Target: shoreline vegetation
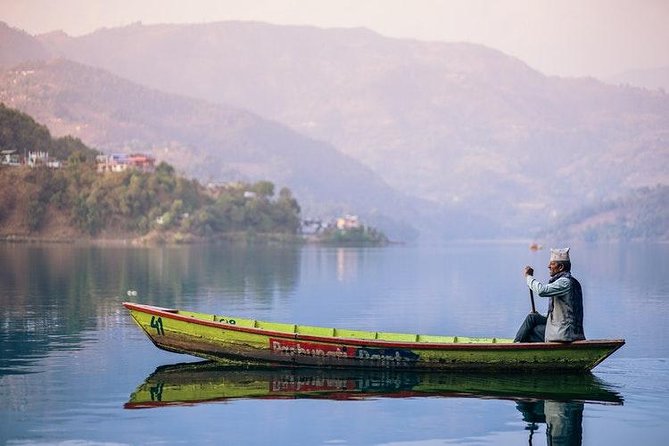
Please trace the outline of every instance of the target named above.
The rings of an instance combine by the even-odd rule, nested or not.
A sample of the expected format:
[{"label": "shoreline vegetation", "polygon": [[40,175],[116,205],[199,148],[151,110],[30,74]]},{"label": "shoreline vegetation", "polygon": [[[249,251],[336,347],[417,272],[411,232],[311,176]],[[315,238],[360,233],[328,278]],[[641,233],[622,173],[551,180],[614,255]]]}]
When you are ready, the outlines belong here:
[{"label": "shoreline vegetation", "polygon": [[112,238],[92,237],[87,238],[75,237],[46,237],[30,235],[6,235],[0,236],[0,243],[55,244],[96,245],[103,246],[142,246],[165,245],[175,245],[232,243],[249,244],[257,243],[276,244],[300,244],[304,242],[302,237],[297,235],[289,236],[278,234],[250,234],[242,232],[224,234],[220,236],[200,237],[182,233],[151,233],[143,235]]},{"label": "shoreline vegetation", "polygon": [[272,234],[271,238],[289,239],[298,234],[300,206],[287,188],[282,188],[278,196],[274,197],[274,185],[266,180],[252,184],[238,183],[208,187],[176,175],[174,169],[166,163],[160,163],[152,173],[131,169],[120,172],[97,172],[94,164],[78,153],[68,159],[65,167],[57,169],[40,166],[1,166],[0,171],[0,189],[4,192],[0,198],[0,237],[11,240],[89,241],[102,240],[129,240],[134,243],[192,243],[200,240],[261,238],[260,234]]},{"label": "shoreline vegetation", "polygon": [[[376,229],[363,226],[348,230],[328,229],[319,234],[303,235],[300,230],[299,205],[287,188],[281,189],[278,197],[274,197],[274,184],[264,181],[252,184],[238,183],[210,188],[202,186],[194,180],[186,180],[176,176],[171,166],[161,163],[154,173],[131,171],[127,172],[96,174],[93,167],[83,164],[57,171],[46,167],[14,167],[0,166],[0,188],[5,191],[0,200],[0,242],[21,243],[63,243],[109,245],[177,245],[211,243],[324,244],[341,246],[382,246],[390,243],[385,235]],[[173,193],[179,187],[188,191],[188,198],[182,193]],[[79,187],[72,187],[71,183],[75,177],[80,180]],[[142,183],[134,189],[138,196],[131,192],[131,184]],[[80,182],[87,175],[90,182]]]},{"label": "shoreline vegetation", "polygon": [[0,241],[15,243],[64,243],[110,245],[178,245],[207,243],[268,244],[323,244],[341,246],[383,246],[390,243],[381,231],[366,226],[350,229],[329,228],[318,234],[301,234],[300,207],[289,189],[283,187],[276,197],[273,183],[266,181],[208,186],[201,185],[195,180],[188,180],[175,174],[174,169],[166,163],[160,163],[152,173],[135,170],[100,173],[79,153],[70,157],[63,168],[55,169],[44,166],[0,166],[0,190],[5,191],[0,197]]},{"label": "shoreline vegetation", "polygon": [[[80,140],[69,137],[53,139],[47,128],[36,122],[29,116],[0,104],[0,192],[0,242],[44,242],[147,245],[230,242],[241,243],[321,243],[341,245],[384,245],[389,241],[379,230],[363,226],[343,229],[326,228],[320,235],[302,235],[301,207],[288,188],[284,187],[275,195],[275,185],[270,181],[245,182],[205,185],[177,174],[174,167],[164,162],[144,168],[121,166],[116,171],[101,170],[95,160],[101,152],[86,147]],[[33,154],[47,155],[43,162]]]},{"label": "shoreline vegetation", "polygon": [[0,243],[35,244],[67,244],[101,246],[172,246],[206,244],[233,244],[250,245],[254,244],[283,245],[307,245],[312,244],[341,247],[381,247],[401,243],[391,241],[386,238],[373,238],[361,240],[356,238],[351,240],[333,240],[329,238],[309,235],[292,235],[269,233],[256,234],[241,232],[239,233],[229,233],[208,237],[199,237],[181,233],[153,233],[135,237],[115,238],[48,237],[29,235],[17,235],[13,234],[0,236]]}]

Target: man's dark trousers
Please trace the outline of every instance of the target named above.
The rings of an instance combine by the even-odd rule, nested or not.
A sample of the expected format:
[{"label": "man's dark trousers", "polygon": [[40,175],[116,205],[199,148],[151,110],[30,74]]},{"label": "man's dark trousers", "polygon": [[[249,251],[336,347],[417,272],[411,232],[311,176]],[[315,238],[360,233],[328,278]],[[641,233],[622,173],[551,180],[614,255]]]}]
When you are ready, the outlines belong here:
[{"label": "man's dark trousers", "polygon": [[535,312],[527,315],[527,316],[517,332],[514,342],[544,342],[547,317]]}]

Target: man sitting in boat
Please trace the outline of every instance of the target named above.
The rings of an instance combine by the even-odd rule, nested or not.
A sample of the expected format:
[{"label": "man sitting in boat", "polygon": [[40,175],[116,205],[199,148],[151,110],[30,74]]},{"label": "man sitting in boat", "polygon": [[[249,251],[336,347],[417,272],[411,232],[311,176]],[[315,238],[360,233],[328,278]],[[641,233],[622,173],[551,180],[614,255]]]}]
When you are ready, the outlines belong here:
[{"label": "man sitting in boat", "polygon": [[545,317],[537,312],[530,313],[525,319],[517,333],[514,342],[569,342],[577,340],[584,340],[582,290],[580,283],[571,274],[571,265],[568,248],[562,249],[552,249],[548,266],[551,277],[546,285],[533,278],[534,272],[531,266],[524,267],[527,284],[530,290],[539,296],[549,298],[548,312]]}]

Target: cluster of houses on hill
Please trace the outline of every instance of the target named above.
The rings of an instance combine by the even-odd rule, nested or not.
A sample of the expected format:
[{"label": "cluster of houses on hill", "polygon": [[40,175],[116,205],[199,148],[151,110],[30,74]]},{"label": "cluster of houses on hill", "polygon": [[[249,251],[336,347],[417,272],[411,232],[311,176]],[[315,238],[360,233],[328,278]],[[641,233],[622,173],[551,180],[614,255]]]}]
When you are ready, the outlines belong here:
[{"label": "cluster of houses on hill", "polygon": [[326,222],[318,219],[307,219],[302,221],[301,230],[301,234],[307,242],[324,243],[329,244],[346,245],[384,246],[389,243],[388,238],[380,231],[372,227],[364,225],[356,215],[345,215],[344,216],[332,219]]},{"label": "cluster of houses on hill", "polygon": [[[129,169],[139,170],[145,172],[152,172],[155,168],[155,158],[142,154],[112,154],[110,155],[100,155],[96,157],[97,170],[99,173],[110,172],[122,172]],[[16,150],[0,150],[0,165],[13,166],[19,166],[26,165],[31,167],[44,166],[51,168],[60,168],[64,166],[65,162],[49,156],[49,153],[45,151],[28,151],[22,155]]]},{"label": "cluster of houses on hill", "polygon": [[16,166],[27,165],[31,167],[42,166],[53,168],[58,168],[62,167],[62,161],[56,159],[50,158],[48,152],[38,151],[28,151],[23,157],[15,150],[0,150],[0,165]]},{"label": "cluster of houses on hill", "polygon": [[302,221],[302,233],[308,235],[317,235],[322,233],[328,229],[335,228],[339,230],[349,230],[361,228],[363,226],[357,216],[353,215],[345,215],[345,216],[334,219],[328,222],[318,219],[306,219]]},{"label": "cluster of houses on hill", "polygon": [[129,169],[139,170],[145,172],[152,172],[155,168],[155,158],[142,154],[112,154],[110,155],[100,155],[96,157],[97,169],[98,173],[111,172],[122,172]]}]

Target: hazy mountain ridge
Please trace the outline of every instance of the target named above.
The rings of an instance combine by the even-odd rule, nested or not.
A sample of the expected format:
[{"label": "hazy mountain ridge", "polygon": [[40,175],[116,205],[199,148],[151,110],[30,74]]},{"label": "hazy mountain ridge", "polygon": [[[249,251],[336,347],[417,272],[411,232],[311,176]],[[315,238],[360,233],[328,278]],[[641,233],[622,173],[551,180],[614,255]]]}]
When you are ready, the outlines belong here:
[{"label": "hazy mountain ridge", "polygon": [[[546,77],[516,59],[492,49],[476,45],[388,39],[365,29],[323,29],[239,22],[196,25],[140,25],[101,30],[75,39],[59,32],[38,37],[52,53],[98,65],[153,88],[206,98],[229,110],[242,107],[284,122],[298,131],[331,142],[370,167],[394,187],[418,198],[397,200],[380,179],[380,188],[367,186],[364,173],[353,183],[328,167],[315,169],[312,180],[322,185],[326,175],[334,191],[288,184],[302,202],[301,191],[319,203],[340,203],[339,209],[390,215],[458,237],[499,236],[500,224],[508,234],[531,234],[588,203],[609,199],[638,187],[667,183],[669,148],[669,103],[664,92],[606,85],[591,78],[569,79]],[[115,138],[104,135],[104,126],[96,126],[100,148],[156,146],[180,160],[162,157],[195,173],[218,169],[217,154],[209,158],[189,145],[188,131],[183,129],[168,143],[163,135],[175,135],[171,125],[159,124],[133,108],[107,117]],[[298,157],[271,154],[274,131],[252,131],[268,150],[248,151],[246,159],[226,160],[226,175],[267,175],[279,185]],[[215,125],[202,116],[190,120],[196,145],[216,145]],[[71,106],[52,107],[49,128],[70,125],[73,134],[81,136],[87,128],[68,118]],[[126,138],[149,120],[152,130],[143,129],[146,138]],[[52,93],[59,101],[77,93],[75,81],[69,94]],[[80,115],[94,122],[96,104]],[[342,192],[342,184],[357,185]],[[138,111],[147,101],[137,101]]]},{"label": "hazy mountain ridge", "polygon": [[[164,93],[137,85],[100,70],[62,59],[46,62],[28,63],[0,73],[0,101],[34,116],[49,127],[55,135],[73,134],[94,147],[108,151],[144,151],[173,164],[189,175],[216,182],[269,180],[291,188],[301,203],[306,203],[305,212],[359,212],[363,215],[401,219],[394,214],[397,208],[383,204],[397,204],[407,200],[388,187],[368,169],[326,144],[302,136],[281,125],[261,118],[249,112]],[[358,193],[362,189],[369,193]]]},{"label": "hazy mountain ridge", "polygon": [[239,106],[284,123],[305,134],[330,143],[368,166],[395,188],[415,196],[472,210],[483,209],[511,227],[533,225],[538,216],[552,212],[562,216],[581,204],[580,198],[596,199],[637,187],[668,182],[669,165],[669,96],[661,92],[607,85],[596,80],[546,77],[520,61],[495,50],[476,45],[389,39],[364,29],[323,29],[242,22],[228,22],[198,25],[137,25],[103,30],[73,39],[41,37],[42,44],[64,56],[109,70],[128,79],[167,91]]},{"label": "hazy mountain ridge", "polygon": [[655,68],[632,70],[621,73],[604,79],[607,82],[615,84],[625,84],[648,89],[661,89],[667,91],[669,90],[669,66]]},{"label": "hazy mountain ridge", "polygon": [[554,227],[542,232],[540,236],[573,240],[597,241],[626,240],[654,240],[669,241],[669,186],[664,186],[647,187],[633,190],[620,197],[603,200],[597,203],[587,205],[576,211],[562,218]]},{"label": "hazy mountain ridge", "polygon": [[13,66],[19,63],[30,60],[42,60],[50,55],[50,51],[43,47],[41,43],[32,36],[22,31],[12,28],[5,23],[0,21],[0,69]]}]

